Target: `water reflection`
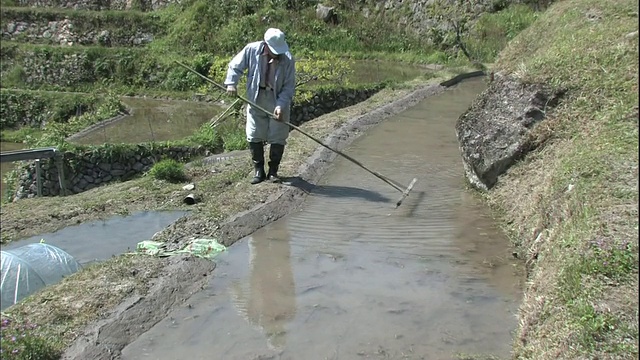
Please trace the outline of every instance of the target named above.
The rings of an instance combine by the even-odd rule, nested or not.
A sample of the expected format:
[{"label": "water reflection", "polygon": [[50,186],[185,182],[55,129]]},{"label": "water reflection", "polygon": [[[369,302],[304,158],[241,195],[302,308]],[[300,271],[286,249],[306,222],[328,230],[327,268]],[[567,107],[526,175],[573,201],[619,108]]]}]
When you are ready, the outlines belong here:
[{"label": "water reflection", "polygon": [[222,111],[221,107],[208,103],[193,102],[180,100],[164,100],[141,98],[122,98],[122,102],[132,109],[132,114],[126,116],[121,120],[96,129],[74,140],[75,143],[86,145],[98,145],[104,143],[136,143],[154,141],[166,141],[184,138],[193,134],[201,125],[210,120]]},{"label": "water reflection", "polygon": [[248,242],[250,252],[249,256],[250,268],[249,282],[237,280],[231,285],[231,290],[234,304],[245,319],[253,325],[259,327],[266,336],[271,347],[277,349],[283,349],[286,341],[286,325],[295,317],[296,311],[295,286],[291,264],[290,235],[287,227],[283,226],[268,232],[266,236],[251,237]]}]

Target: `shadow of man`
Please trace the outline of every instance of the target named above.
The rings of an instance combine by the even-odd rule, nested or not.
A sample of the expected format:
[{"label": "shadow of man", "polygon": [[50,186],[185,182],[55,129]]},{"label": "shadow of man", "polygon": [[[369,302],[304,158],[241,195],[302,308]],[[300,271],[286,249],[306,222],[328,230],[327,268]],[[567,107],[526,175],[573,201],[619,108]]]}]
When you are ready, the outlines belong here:
[{"label": "shadow of man", "polygon": [[314,185],[299,177],[292,177],[290,178],[283,178],[283,183],[290,186],[296,187],[313,196],[329,197],[334,198],[354,198],[363,199],[370,202],[390,202],[389,198],[377,192],[361,188],[348,186],[330,185]]},{"label": "shadow of man", "polygon": [[236,296],[236,305],[249,323],[260,328],[267,338],[270,348],[281,350],[285,347],[286,333],[285,325],[295,317],[296,309],[295,286],[291,264],[290,237],[286,224],[284,226],[274,227],[254,235],[249,239],[250,259],[250,272],[247,290],[243,291],[235,287]]}]

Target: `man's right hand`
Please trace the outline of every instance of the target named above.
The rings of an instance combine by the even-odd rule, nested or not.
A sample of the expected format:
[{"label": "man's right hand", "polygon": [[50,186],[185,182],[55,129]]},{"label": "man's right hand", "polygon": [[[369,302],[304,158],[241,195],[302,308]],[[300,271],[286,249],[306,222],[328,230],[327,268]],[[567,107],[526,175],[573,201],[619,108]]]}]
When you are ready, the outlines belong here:
[{"label": "man's right hand", "polygon": [[226,89],[228,95],[235,96],[237,95],[237,91],[236,87],[232,85],[228,85]]}]

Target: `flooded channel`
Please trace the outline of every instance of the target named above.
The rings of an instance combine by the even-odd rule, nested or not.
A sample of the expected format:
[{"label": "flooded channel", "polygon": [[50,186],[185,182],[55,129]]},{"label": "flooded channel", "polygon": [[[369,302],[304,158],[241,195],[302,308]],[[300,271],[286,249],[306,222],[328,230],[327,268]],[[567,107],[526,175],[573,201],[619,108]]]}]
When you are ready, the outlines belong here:
[{"label": "flooded channel", "polygon": [[397,210],[392,209],[399,192],[339,157],[299,211],[267,226],[235,244],[217,258],[218,266],[208,288],[197,294],[123,350],[123,359],[454,359],[459,354],[490,355],[508,358],[517,321],[516,312],[521,296],[522,279],[510,255],[509,242],[488,216],[488,210],[464,188],[463,171],[454,130],[455,120],[486,86],[482,80],[471,80],[430,98],[380,125],[355,142],[347,152],[355,158],[406,185],[414,176],[419,179],[411,194]]},{"label": "flooded channel", "polygon": [[104,261],[113,256],[122,254],[131,251],[135,251],[138,242],[151,239],[154,234],[168,226],[181,217],[188,214],[184,211],[144,211],[125,216],[115,216],[105,220],[98,220],[67,227],[58,231],[39,235],[14,241],[2,246],[3,250],[15,249],[29,244],[36,243],[43,239],[46,243],[59,248],[70,254],[78,262],[83,265],[93,262]]},{"label": "flooded channel", "polygon": [[207,103],[178,100],[173,100],[138,98],[122,98],[122,102],[129,108],[133,110],[132,114],[120,120],[96,129],[76,138],[73,142],[86,145],[99,145],[105,143],[136,143],[156,141],[164,141],[181,139],[191,135],[203,124],[218,115],[223,109],[219,106]]}]

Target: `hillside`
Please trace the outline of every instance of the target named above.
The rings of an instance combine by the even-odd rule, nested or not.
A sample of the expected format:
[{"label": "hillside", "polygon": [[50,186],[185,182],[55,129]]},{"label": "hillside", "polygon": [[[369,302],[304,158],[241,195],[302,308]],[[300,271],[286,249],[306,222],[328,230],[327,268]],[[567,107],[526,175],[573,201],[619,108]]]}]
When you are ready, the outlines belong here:
[{"label": "hillside", "polygon": [[[502,215],[502,221],[526,260],[529,280],[520,314],[520,326],[515,342],[514,359],[636,359],[638,355],[638,3],[633,0],[614,1],[566,0],[555,4],[509,44],[495,62],[495,81],[458,122],[458,132],[468,169],[467,175],[474,186],[483,189],[487,199]],[[480,145],[467,135],[471,126],[481,128]],[[498,160],[494,155],[512,148],[515,152]],[[524,117],[514,117],[514,108],[526,112]],[[533,124],[518,125],[529,116]],[[521,94],[536,94],[530,98],[520,98]],[[517,128],[520,135],[507,135]],[[480,156],[475,161],[471,153]]]}]

